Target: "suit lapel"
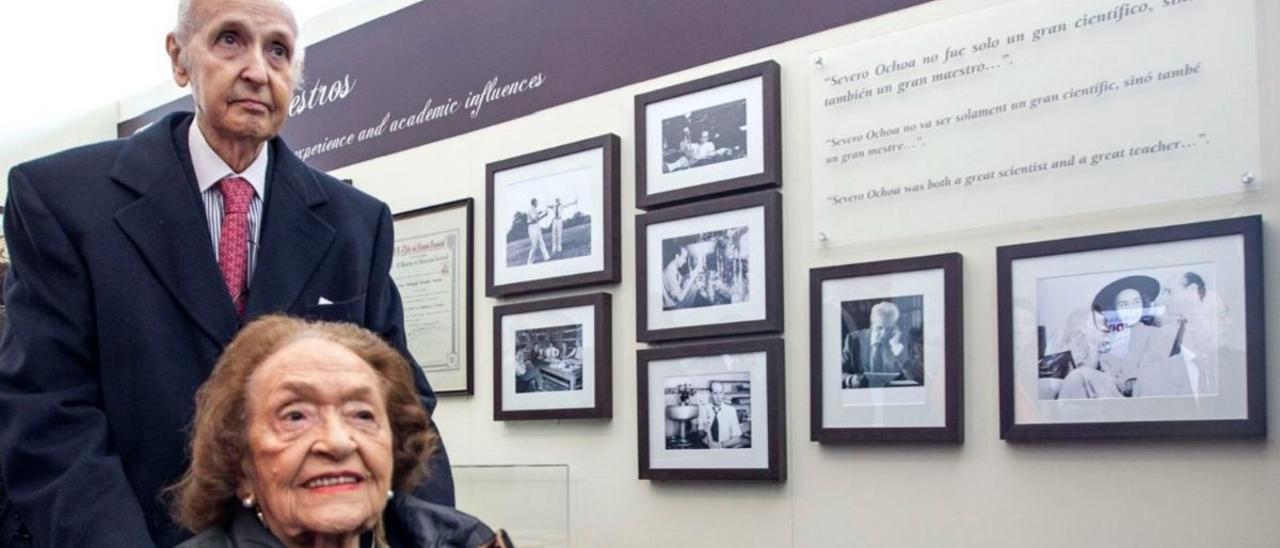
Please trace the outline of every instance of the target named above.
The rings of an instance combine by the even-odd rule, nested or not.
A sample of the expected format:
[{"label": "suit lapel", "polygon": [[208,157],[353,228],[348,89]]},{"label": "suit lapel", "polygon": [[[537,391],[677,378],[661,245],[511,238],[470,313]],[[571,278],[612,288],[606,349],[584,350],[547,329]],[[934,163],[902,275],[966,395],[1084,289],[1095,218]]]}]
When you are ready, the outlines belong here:
[{"label": "suit lapel", "polygon": [[291,153],[281,139],[273,139],[270,174],[254,275],[250,286],[245,318],[251,318],[267,313],[288,311],[329,250],[336,231],[311,209],[327,202],[326,196],[305,165]]},{"label": "suit lapel", "polygon": [[191,119],[188,113],[180,113],[168,117],[128,141],[118,157],[111,178],[141,193],[140,199],[116,212],[116,223],[135,245],[162,285],[209,336],[220,344],[228,342],[237,330],[238,319],[217,265],[208,228],[194,179],[173,140],[183,138]]}]

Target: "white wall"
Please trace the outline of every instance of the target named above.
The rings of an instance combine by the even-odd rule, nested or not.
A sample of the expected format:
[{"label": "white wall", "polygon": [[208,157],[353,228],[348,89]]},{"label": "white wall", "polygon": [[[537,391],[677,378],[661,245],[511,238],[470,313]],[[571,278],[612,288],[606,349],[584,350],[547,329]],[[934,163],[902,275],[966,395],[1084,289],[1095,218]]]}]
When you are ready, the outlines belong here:
[{"label": "white wall", "polygon": [[[151,109],[189,93],[189,88],[178,88],[163,72],[158,74],[156,85],[145,92],[116,101],[116,97],[100,97],[101,91],[88,90],[78,97],[92,104],[99,100],[103,106],[88,109],[84,115],[69,120],[54,116],[56,121],[48,127],[23,133],[20,138],[0,139],[0,175],[4,176],[0,189],[0,205],[4,202],[8,192],[7,175],[11,168],[23,162],[73,147],[116,138],[118,122],[140,115]],[[311,44],[370,20],[402,8],[419,0],[359,0],[319,14],[302,22],[303,43]],[[154,49],[147,53],[151,56],[164,57],[163,32],[154,37]],[[299,13],[313,13],[317,6],[304,4],[305,0],[287,0]],[[30,21],[25,23],[47,25],[45,21]],[[40,75],[27,75],[38,82]],[[137,73],[136,67],[130,66],[131,74]]]},{"label": "white wall", "polygon": [[[931,3],[574,102],[493,127],[335,171],[401,211],[468,196],[476,198],[478,236],[483,226],[485,163],[612,131],[622,137],[622,284],[499,301],[483,297],[484,237],[476,242],[475,310],[476,396],[443,399],[436,416],[456,464],[563,463],[570,467],[570,535],[574,547],[723,546],[763,547],[824,546],[1280,546],[1280,443],[1275,440],[1109,440],[1013,445],[998,440],[995,247],[1001,245],[1258,213],[1266,220],[1266,289],[1273,297],[1266,311],[1271,358],[1280,348],[1276,257],[1280,256],[1280,189],[1280,94],[1262,93],[1263,191],[1241,196],[1021,224],[886,247],[873,245],[820,253],[812,247],[808,178],[807,63],[811,52],[999,4],[1005,0],[938,0]],[[637,94],[769,58],[782,64],[783,107],[788,481],[784,485],[716,482],[662,484],[637,480],[635,340],[633,96]],[[894,444],[829,447],[808,441],[808,268],[949,251],[964,254],[966,442],[961,446]],[[492,309],[495,304],[599,290],[613,293],[614,418],[609,421],[495,422],[492,418]],[[1262,91],[1280,88],[1280,45],[1268,38],[1280,34],[1280,2],[1258,0]],[[1269,388],[1271,424],[1279,424],[1280,394]]]},{"label": "white wall", "polygon": [[0,172],[4,177],[0,186],[0,205],[7,198],[8,184],[8,174],[11,168],[23,162],[57,152],[69,148],[116,138],[117,107],[112,103],[93,109],[82,117],[58,122],[55,126],[27,132],[21,141],[10,141],[0,152]]},{"label": "white wall", "polygon": [[[1189,206],[1185,204],[1027,224],[887,249],[850,248],[832,253],[813,250],[809,217],[806,66],[811,52],[1001,3],[997,0],[942,0],[596,96],[463,136],[338,170],[399,211],[468,196],[476,198],[477,228],[483,230],[485,163],[607,132],[622,135],[623,283],[599,288],[614,294],[614,418],[610,421],[493,422],[492,417],[492,307],[500,301],[483,297],[484,238],[476,245],[476,397],[443,399],[436,414],[455,463],[567,463],[570,468],[570,528],[573,547],[674,545],[776,547],[799,546],[1274,546],[1280,543],[1280,448],[1276,441],[1097,441],[1016,445],[999,441],[994,248],[1000,245],[1265,212],[1267,291],[1278,296],[1276,212],[1280,107],[1275,94],[1263,94],[1263,192]],[[661,484],[637,480],[635,340],[633,95],[764,59],[776,59],[783,67],[783,98],[788,462],[789,479],[785,484],[709,483]],[[966,442],[960,447],[901,444],[827,447],[808,441],[808,271],[811,267],[958,250],[965,256]],[[1264,91],[1280,85],[1280,48],[1272,41],[1260,53]],[[1280,3],[1259,0],[1261,39],[1280,32]],[[1277,305],[1267,307],[1271,356],[1279,347]],[[1269,419],[1278,423],[1273,402]]]}]

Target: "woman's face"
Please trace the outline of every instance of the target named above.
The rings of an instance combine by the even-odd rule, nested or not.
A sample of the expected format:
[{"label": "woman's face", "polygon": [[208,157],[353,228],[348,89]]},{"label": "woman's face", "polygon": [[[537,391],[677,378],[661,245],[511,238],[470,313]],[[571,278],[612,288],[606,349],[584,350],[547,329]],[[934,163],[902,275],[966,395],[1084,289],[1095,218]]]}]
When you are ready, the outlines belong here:
[{"label": "woman's face", "polygon": [[1115,304],[1115,310],[1117,317],[1121,324],[1131,327],[1139,322],[1143,317],[1145,310],[1144,303],[1140,293],[1133,289],[1126,289],[1117,293]]},{"label": "woman's face", "polygon": [[279,537],[294,539],[310,534],[334,534],[359,533],[372,527],[386,505],[393,470],[392,435],[379,376],[370,365],[344,346],[324,339],[308,338],[289,344],[265,360],[250,376],[247,389],[249,459],[247,465],[252,474],[240,487],[241,498],[252,493],[258,503],[269,528]]}]

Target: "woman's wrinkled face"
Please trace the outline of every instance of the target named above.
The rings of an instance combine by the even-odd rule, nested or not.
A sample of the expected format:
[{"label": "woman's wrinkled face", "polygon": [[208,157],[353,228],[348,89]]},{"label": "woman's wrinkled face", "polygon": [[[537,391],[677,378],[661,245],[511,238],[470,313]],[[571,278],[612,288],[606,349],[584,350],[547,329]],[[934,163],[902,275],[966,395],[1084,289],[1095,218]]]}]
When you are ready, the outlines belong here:
[{"label": "woman's wrinkled face", "polygon": [[287,345],[266,359],[249,377],[246,396],[249,452],[247,466],[250,475],[239,490],[242,499],[251,493],[258,503],[269,528],[278,536],[292,539],[317,534],[342,534],[367,530],[374,525],[386,504],[393,471],[392,434],[379,376],[368,363],[340,344],[320,338],[305,338]]}]

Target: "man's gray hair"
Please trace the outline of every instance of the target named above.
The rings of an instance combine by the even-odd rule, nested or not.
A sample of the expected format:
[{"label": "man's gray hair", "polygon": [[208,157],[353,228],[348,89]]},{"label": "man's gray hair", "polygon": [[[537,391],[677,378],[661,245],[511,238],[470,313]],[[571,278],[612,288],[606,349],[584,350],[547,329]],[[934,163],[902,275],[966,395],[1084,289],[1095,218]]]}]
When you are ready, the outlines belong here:
[{"label": "man's gray hair", "polygon": [[[181,48],[179,55],[179,64],[190,72],[190,57],[187,45],[199,26],[194,7],[195,0],[179,0],[177,18],[173,33]],[[289,22],[295,34],[295,41],[292,62],[295,79],[295,89],[301,88],[304,80],[303,65],[303,60],[305,56],[305,49],[301,41],[300,30],[298,24],[291,8],[281,0],[275,0],[288,15]]]},{"label": "man's gray hair", "polygon": [[875,318],[884,318],[886,326],[893,324],[898,321],[900,314],[899,308],[893,303],[889,301],[883,301],[873,306],[870,312],[873,322]]}]

